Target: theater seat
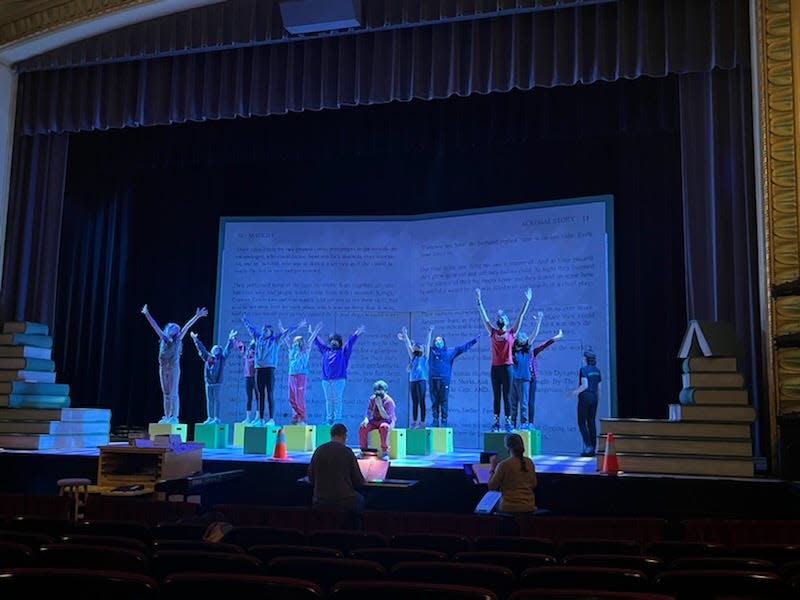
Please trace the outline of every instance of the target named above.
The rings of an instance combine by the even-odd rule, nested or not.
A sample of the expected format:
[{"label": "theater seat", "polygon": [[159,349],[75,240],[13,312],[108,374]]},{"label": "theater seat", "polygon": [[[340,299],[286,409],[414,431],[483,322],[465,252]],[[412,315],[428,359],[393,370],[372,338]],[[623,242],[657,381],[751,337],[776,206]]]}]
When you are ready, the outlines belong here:
[{"label": "theater seat", "polygon": [[382,564],[387,570],[397,563],[407,561],[444,561],[449,559],[445,553],[432,550],[415,549],[395,548],[388,547],[386,548],[364,548],[353,550],[347,555],[351,558],[376,561]]},{"label": "theater seat", "polygon": [[563,565],[551,567],[547,566],[530,568],[523,571],[520,575],[519,588],[554,588],[640,592],[651,591],[649,579],[645,573],[639,570],[618,568],[586,566],[572,566]]},{"label": "theater seat", "polygon": [[271,560],[265,566],[266,574],[308,579],[319,585],[326,594],[336,582],[347,580],[373,581],[386,579],[387,571],[380,563],[375,561],[344,558],[316,557],[279,557]]},{"label": "theater seat", "polygon": [[650,579],[667,567],[663,560],[657,557],[637,555],[611,554],[575,554],[562,557],[561,564],[569,566],[589,566],[617,568],[638,570],[644,572]]},{"label": "theater seat", "polygon": [[[116,600],[158,600],[159,596],[158,584],[153,578],[143,574],[103,570],[65,568],[31,567],[31,568],[0,569],[0,598],[10,598],[49,597],[54,594],[64,597],[105,598]],[[70,596],[65,595],[66,590],[70,590]]]},{"label": "theater seat", "polygon": [[21,567],[34,566],[34,551],[26,544],[15,541],[6,541],[0,540],[0,568]]},{"label": "theater seat", "polygon": [[648,592],[632,592],[574,589],[534,589],[527,588],[513,592],[507,600],[677,600],[674,596]]},{"label": "theater seat", "polygon": [[412,548],[433,550],[445,553],[449,556],[453,556],[457,553],[471,550],[471,545],[470,541],[467,537],[455,534],[433,533],[398,533],[390,537],[389,544],[391,547],[400,548]]},{"label": "theater seat", "polygon": [[508,568],[516,575],[518,575],[527,568],[538,566],[555,565],[556,561],[555,557],[545,554],[518,552],[488,551],[469,551],[467,552],[460,552],[454,555],[453,560],[457,562],[497,565]]},{"label": "theater seat", "polygon": [[677,569],[664,571],[655,578],[655,591],[676,596],[680,600],[698,600],[707,598],[707,590],[713,590],[715,594],[721,597],[746,598],[750,600],[782,600],[790,597],[790,586],[778,574],[769,572],[730,570]]},{"label": "theater seat", "polygon": [[310,532],[307,537],[309,545],[321,546],[338,549],[346,554],[352,550],[363,548],[376,548],[388,546],[388,540],[382,533],[376,532],[360,531],[338,530],[319,530]]},{"label": "theater seat", "polygon": [[477,551],[499,551],[522,552],[555,555],[556,551],[556,546],[552,539],[539,537],[511,536],[479,536],[474,538],[472,546],[472,550]]},{"label": "theater seat", "polygon": [[245,553],[237,552],[233,553],[190,550],[160,550],[153,552],[151,558],[151,572],[158,581],[162,581],[168,575],[180,572],[194,572],[250,574],[264,574],[264,565],[258,559]]},{"label": "theater seat", "polygon": [[84,569],[100,569],[136,573],[149,574],[149,563],[148,556],[138,550],[122,547],[113,547],[90,544],[63,543],[43,545],[39,550],[36,562],[36,566]]},{"label": "theater seat", "polygon": [[279,598],[283,600],[322,600],[324,596],[322,589],[314,583],[305,579],[261,575],[186,572],[167,576],[161,584],[161,597],[170,600],[196,600],[200,598],[234,598],[242,600],[265,598]]},{"label": "theater seat", "polygon": [[500,598],[505,598],[514,588],[516,584],[516,578],[512,570],[506,567],[486,564],[466,563],[450,561],[412,561],[396,563],[389,571],[389,579],[395,580],[456,585],[464,585],[489,589]]},{"label": "theater seat", "polygon": [[235,544],[246,549],[254,545],[269,544],[286,544],[301,545],[307,543],[305,532],[299,529],[262,526],[235,526],[225,534],[221,541],[225,543]]},{"label": "theater seat", "polygon": [[290,556],[295,557],[305,556],[318,557],[343,558],[344,554],[338,549],[318,546],[304,545],[278,544],[265,544],[252,546],[247,550],[248,554],[256,557],[265,565],[274,558]]},{"label": "theater seat", "polygon": [[377,582],[369,582],[343,581],[334,585],[329,595],[330,600],[405,600],[499,600],[498,596],[488,589],[464,585],[441,584],[421,582],[411,582],[391,580]]}]

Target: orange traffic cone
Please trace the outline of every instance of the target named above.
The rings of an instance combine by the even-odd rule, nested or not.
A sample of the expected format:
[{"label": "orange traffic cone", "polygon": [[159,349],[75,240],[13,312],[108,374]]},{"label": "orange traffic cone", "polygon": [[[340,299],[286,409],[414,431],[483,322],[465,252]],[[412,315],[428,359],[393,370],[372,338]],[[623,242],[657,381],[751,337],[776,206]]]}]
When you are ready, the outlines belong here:
[{"label": "orange traffic cone", "polygon": [[278,432],[274,451],[273,458],[280,459],[287,459],[287,454],[286,441],[284,429],[285,428],[281,427]]},{"label": "orange traffic cone", "polygon": [[619,466],[615,448],[614,434],[609,432],[606,436],[606,441],[605,448],[602,471],[601,472],[609,474],[617,474],[619,471]]}]

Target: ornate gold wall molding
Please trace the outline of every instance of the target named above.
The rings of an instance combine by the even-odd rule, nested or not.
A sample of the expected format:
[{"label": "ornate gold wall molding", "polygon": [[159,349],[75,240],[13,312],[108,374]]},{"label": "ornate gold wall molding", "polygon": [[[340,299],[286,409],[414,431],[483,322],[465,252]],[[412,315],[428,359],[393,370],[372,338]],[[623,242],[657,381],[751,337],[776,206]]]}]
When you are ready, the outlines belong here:
[{"label": "ornate gold wall molding", "polygon": [[786,413],[800,411],[800,347],[776,347],[776,337],[800,333],[800,296],[797,289],[779,297],[772,293],[776,286],[800,280],[800,205],[798,201],[798,174],[800,170],[800,158],[798,154],[798,126],[800,115],[800,0],[755,0],[750,4],[753,9],[755,64],[758,85],[754,87],[760,129],[759,154],[761,168],[763,259],[766,296],[765,301],[766,338],[765,343],[772,433],[775,433],[777,417]]},{"label": "ornate gold wall molding", "polygon": [[0,46],[24,40],[90,19],[96,18],[126,8],[152,3],[154,0],[25,0],[18,3],[20,10],[9,9],[10,16],[8,20],[3,19],[0,23]]}]

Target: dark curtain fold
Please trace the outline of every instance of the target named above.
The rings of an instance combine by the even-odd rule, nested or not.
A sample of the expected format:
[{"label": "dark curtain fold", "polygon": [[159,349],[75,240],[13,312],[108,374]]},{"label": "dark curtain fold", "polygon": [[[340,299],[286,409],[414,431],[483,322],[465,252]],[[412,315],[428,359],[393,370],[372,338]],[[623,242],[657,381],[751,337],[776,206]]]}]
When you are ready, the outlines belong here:
[{"label": "dark curtain fold", "polygon": [[69,134],[63,134],[17,137],[13,153],[4,251],[2,287],[0,291],[0,321],[23,320],[42,322],[53,328],[55,324],[57,274],[59,270],[59,244],[62,228],[63,193],[67,162]]},{"label": "dark curtain fold", "polygon": [[[425,100],[566,85],[737,67],[749,61],[747,1],[622,0],[612,3],[446,23],[280,43],[133,60],[135,51],[123,62],[21,73],[20,80],[23,134],[102,129],[279,114],[420,99]],[[151,37],[161,30],[152,27],[141,29],[135,48],[152,48]]]},{"label": "dark curtain fold", "polygon": [[[750,73],[745,70],[688,74],[680,77],[683,223],[686,270],[686,311],[688,319],[725,321],[732,324],[745,347],[745,354],[741,357],[740,370],[745,374],[751,393],[751,400],[761,415],[761,427],[755,430],[755,440],[758,448],[760,435],[768,435],[769,407],[762,399],[761,374],[760,321],[757,206],[755,192]],[[768,448],[760,448],[769,456]]]},{"label": "dark curtain fold", "polygon": [[118,418],[125,418],[136,401],[133,383],[137,378],[137,372],[127,369],[133,316],[128,312],[126,298],[130,291],[130,228],[132,193],[131,183],[123,177],[126,169],[119,165],[115,173],[98,176],[93,169],[70,178],[72,186],[65,195],[56,317],[60,325],[55,357],[62,375],[70,384],[73,403],[85,406],[111,408]]}]

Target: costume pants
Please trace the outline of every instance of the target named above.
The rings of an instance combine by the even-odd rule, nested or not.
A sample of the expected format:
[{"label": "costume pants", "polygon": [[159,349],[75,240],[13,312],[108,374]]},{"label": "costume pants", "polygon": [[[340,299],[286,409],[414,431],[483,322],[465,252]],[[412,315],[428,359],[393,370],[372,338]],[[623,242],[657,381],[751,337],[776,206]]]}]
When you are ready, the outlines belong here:
[{"label": "costume pants", "polygon": [[301,421],[305,422],[307,418],[306,410],[305,397],[307,378],[306,374],[300,373],[289,375],[289,382],[288,386],[289,392],[289,403],[292,410],[292,423],[296,423]]}]

